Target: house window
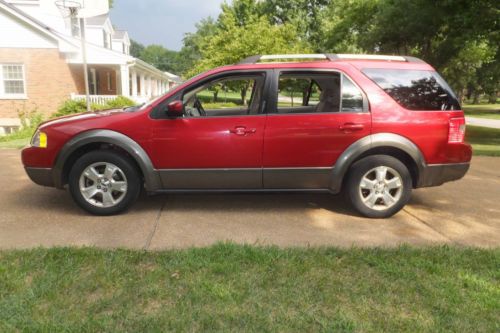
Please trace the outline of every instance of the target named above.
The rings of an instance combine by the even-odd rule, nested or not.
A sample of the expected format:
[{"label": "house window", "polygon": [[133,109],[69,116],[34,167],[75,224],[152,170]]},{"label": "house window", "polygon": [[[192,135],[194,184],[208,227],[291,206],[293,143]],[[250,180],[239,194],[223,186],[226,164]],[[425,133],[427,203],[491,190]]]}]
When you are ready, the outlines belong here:
[{"label": "house window", "polygon": [[110,47],[110,40],[109,35],[104,29],[103,31],[103,45],[104,47],[109,49]]},{"label": "house window", "polygon": [[107,87],[108,91],[111,91],[112,89],[112,84],[111,73],[109,72],[107,72]]},{"label": "house window", "polygon": [[24,66],[21,64],[2,64],[0,67],[0,97],[7,98],[25,98],[25,87]]},{"label": "house window", "polygon": [[70,19],[71,31],[73,37],[80,37],[80,26],[79,19],[76,17],[72,16]]}]

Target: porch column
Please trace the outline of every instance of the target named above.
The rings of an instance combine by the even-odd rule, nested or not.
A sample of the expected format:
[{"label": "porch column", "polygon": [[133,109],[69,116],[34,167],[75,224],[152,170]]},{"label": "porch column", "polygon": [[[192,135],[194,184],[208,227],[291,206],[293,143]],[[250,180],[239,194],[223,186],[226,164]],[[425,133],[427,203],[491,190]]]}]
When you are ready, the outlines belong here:
[{"label": "porch column", "polygon": [[140,76],[140,95],[141,97],[145,97],[146,95],[146,81],[144,73],[141,73]]},{"label": "porch column", "polygon": [[121,95],[129,97],[130,95],[130,86],[129,67],[126,65],[121,65],[120,67],[120,71],[121,91]]},{"label": "porch column", "polygon": [[148,89],[148,94],[147,92],[148,97],[151,97],[152,95],[152,77],[150,76],[149,75],[147,81]]},{"label": "porch column", "polygon": [[137,89],[137,74],[135,70],[133,69],[131,69],[132,79],[132,95],[133,97],[137,97],[138,94]]}]

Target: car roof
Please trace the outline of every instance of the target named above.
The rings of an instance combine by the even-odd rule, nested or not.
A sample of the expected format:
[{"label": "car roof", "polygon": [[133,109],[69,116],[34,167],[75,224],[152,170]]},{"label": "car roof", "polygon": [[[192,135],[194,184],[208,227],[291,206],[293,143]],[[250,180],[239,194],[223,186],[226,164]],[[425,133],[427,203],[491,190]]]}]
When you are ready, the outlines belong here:
[{"label": "car roof", "polygon": [[256,55],[248,57],[233,65],[224,66],[209,72],[233,70],[264,69],[298,69],[302,68],[329,69],[340,69],[348,64],[360,70],[367,68],[380,68],[408,70],[434,70],[431,66],[420,59],[414,57],[394,55],[353,54],[325,54],[310,54]]},{"label": "car roof", "polygon": [[434,70],[434,68],[428,64],[423,62],[420,63],[406,62],[384,61],[380,60],[344,60],[332,61],[325,60],[321,61],[295,62],[277,62],[265,63],[243,64],[237,64],[224,66],[214,69],[215,72],[221,71],[234,70],[268,69],[302,69],[306,68],[321,69],[341,69],[348,65],[350,65],[360,70],[367,68],[382,68],[408,70]]}]

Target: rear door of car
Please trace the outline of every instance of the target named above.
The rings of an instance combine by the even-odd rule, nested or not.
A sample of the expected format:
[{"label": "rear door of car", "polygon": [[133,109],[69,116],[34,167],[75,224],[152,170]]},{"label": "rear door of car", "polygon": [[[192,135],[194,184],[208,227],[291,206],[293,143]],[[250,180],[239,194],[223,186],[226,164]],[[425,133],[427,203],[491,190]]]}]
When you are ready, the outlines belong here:
[{"label": "rear door of car", "polygon": [[341,153],[357,140],[371,134],[371,117],[366,96],[356,83],[343,72],[332,70],[294,70],[280,69],[274,71],[274,79],[269,92],[269,112],[264,135],[263,166],[263,180],[265,189],[327,189],[330,183],[332,169]]}]

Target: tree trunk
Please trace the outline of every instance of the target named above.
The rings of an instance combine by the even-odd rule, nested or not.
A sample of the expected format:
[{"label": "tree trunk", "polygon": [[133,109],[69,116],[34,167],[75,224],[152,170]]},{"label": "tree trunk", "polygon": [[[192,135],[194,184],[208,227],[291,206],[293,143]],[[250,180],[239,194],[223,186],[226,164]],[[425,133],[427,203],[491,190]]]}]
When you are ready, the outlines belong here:
[{"label": "tree trunk", "polygon": [[472,104],[479,104],[479,99],[480,95],[478,91],[474,91],[473,94],[473,99]]},{"label": "tree trunk", "polygon": [[497,92],[493,92],[495,93],[490,94],[488,98],[488,103],[493,104],[495,104],[497,100]]},{"label": "tree trunk", "polygon": [[244,106],[246,106],[246,101],[247,87],[243,87],[245,88],[242,88],[241,92],[242,104]]},{"label": "tree trunk", "polygon": [[218,97],[219,91],[215,91],[213,94],[214,102],[217,103],[218,101]]}]

